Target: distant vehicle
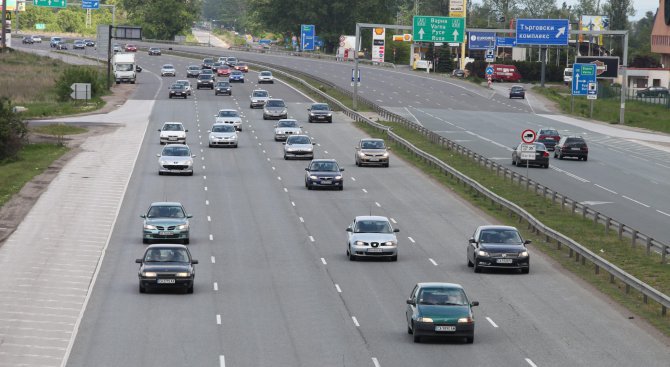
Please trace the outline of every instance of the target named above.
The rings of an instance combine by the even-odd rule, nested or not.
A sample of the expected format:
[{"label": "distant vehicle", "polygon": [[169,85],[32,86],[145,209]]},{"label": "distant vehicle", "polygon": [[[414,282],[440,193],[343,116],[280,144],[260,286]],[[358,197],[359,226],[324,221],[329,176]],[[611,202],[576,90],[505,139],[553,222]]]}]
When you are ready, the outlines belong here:
[{"label": "distant vehicle", "polygon": [[229,79],[230,82],[239,82],[244,83],[245,81],[244,75],[241,71],[237,70],[233,70],[230,74]]},{"label": "distant vehicle", "polygon": [[138,273],[139,283],[139,292],[143,293],[152,288],[183,288],[185,292],[190,294],[194,292],[194,285],[195,269],[193,265],[198,264],[198,260],[192,259],[191,255],[187,247],[180,245],[157,244],[148,246],[142,258],[134,260],[140,265]]},{"label": "distant vehicle", "polygon": [[179,174],[185,174],[191,176],[193,175],[193,158],[197,156],[191,153],[190,148],[184,144],[166,144],[161,153],[157,154],[159,167],[159,175],[172,173]]},{"label": "distant vehicle", "polygon": [[522,148],[526,143],[520,143],[512,152],[512,165],[521,166],[533,166],[535,165],[546,168],[549,168],[549,154],[544,144],[538,142],[534,142],[535,148],[534,158],[529,160],[525,160],[521,158]]},{"label": "distant vehicle", "polygon": [[57,43],[55,47],[58,50],[66,50],[68,49],[67,44],[65,41],[61,41]]},{"label": "distant vehicle", "polygon": [[138,49],[136,45],[132,44],[126,44],[124,48],[124,51],[127,52],[137,52]]},{"label": "distant vehicle", "polygon": [[197,89],[205,88],[214,89],[214,78],[212,74],[200,74],[197,78]]},{"label": "distant vehicle", "polygon": [[263,110],[263,120],[270,119],[286,119],[288,113],[287,108],[285,102],[281,99],[268,99],[264,105]]},{"label": "distant vehicle", "polygon": [[227,57],[226,61],[224,62],[228,65],[234,67],[238,62],[237,58],[235,57]]},{"label": "distant vehicle", "polygon": [[274,79],[271,71],[261,71],[258,76],[258,84],[267,83],[273,84],[274,83]]},{"label": "distant vehicle", "polygon": [[571,85],[573,76],[573,68],[571,67],[567,67],[569,68],[565,68],[563,74],[563,80],[565,85]]},{"label": "distant vehicle", "polygon": [[284,159],[287,160],[290,158],[304,158],[313,159],[314,155],[314,144],[308,135],[290,135],[283,144],[284,144]]},{"label": "distant vehicle", "polygon": [[397,261],[398,255],[398,241],[395,233],[400,231],[396,228],[394,229],[387,217],[379,216],[357,216],[346,230],[348,234],[348,245],[346,253],[350,261],[354,261],[359,258],[366,257],[386,258],[392,261]]},{"label": "distant vehicle", "polygon": [[232,89],[229,82],[225,81],[220,81],[215,83],[214,89],[215,95],[223,94],[227,95],[232,96]]},{"label": "distant vehicle", "polygon": [[201,70],[200,66],[196,65],[189,65],[187,69],[187,73],[186,74],[187,78],[191,78],[192,77],[196,78],[200,75],[201,71]]},{"label": "distant vehicle", "polygon": [[148,55],[151,56],[158,56],[162,55],[162,52],[160,48],[154,47],[150,47],[148,50]]},{"label": "distant vehicle", "polygon": [[640,90],[636,93],[637,97],[667,97],[669,94],[668,88],[664,87],[656,86],[652,86],[654,87],[649,87],[642,90]]},{"label": "distant vehicle", "polygon": [[554,150],[555,146],[560,140],[560,136],[559,132],[555,129],[549,128],[541,128],[536,133],[537,138],[536,141],[542,143],[546,146],[547,150],[552,151]]},{"label": "distant vehicle", "polygon": [[493,73],[491,77],[493,81],[502,82],[518,82],[522,77],[515,65],[492,64],[493,69]]},{"label": "distant vehicle", "polygon": [[55,36],[50,38],[50,47],[55,48],[63,39],[60,37]]},{"label": "distant vehicle", "polygon": [[356,146],[355,161],[356,166],[371,165],[380,165],[384,167],[389,167],[389,155],[388,148],[385,144],[383,139],[369,138],[362,138]]},{"label": "distant vehicle", "polygon": [[307,109],[308,113],[308,122],[320,121],[324,121],[332,123],[332,111],[327,103],[314,103]]},{"label": "distant vehicle", "polygon": [[556,145],[554,151],[554,158],[562,159],[566,157],[575,157],[579,160],[587,161],[589,151],[588,146],[586,142],[582,137],[574,136],[563,136],[560,140]]},{"label": "distant vehicle", "polygon": [[288,136],[295,134],[302,134],[302,130],[296,119],[281,119],[275,124],[274,135],[274,141],[282,141],[286,140]]},{"label": "distant vehicle", "polygon": [[270,98],[268,91],[259,89],[255,90],[253,90],[251,95],[250,98],[250,108],[261,107],[263,107],[268,99]]},{"label": "distant vehicle", "polygon": [[176,77],[176,70],[173,64],[164,64],[161,68],[161,76],[169,76]]},{"label": "distant vehicle", "polygon": [[343,183],[344,181],[342,173],[345,169],[339,167],[336,160],[332,159],[314,159],[305,170],[306,171],[305,178],[305,185],[308,190],[311,190],[317,188],[334,188],[339,190],[343,190]]},{"label": "distant vehicle", "polygon": [[174,83],[183,85],[186,92],[188,96],[192,95],[192,86],[190,81],[188,80],[178,80]]},{"label": "distant vehicle", "polygon": [[26,36],[22,38],[22,44],[34,44],[34,40],[33,40],[32,36]]},{"label": "distant vehicle", "polygon": [[116,44],[114,44],[112,48],[113,49],[113,53],[118,53],[123,51],[120,45]]},{"label": "distant vehicle", "polygon": [[235,127],[238,131],[242,131],[242,120],[240,116],[238,111],[233,109],[221,109],[216,115],[214,115],[215,119],[215,123],[220,124],[229,124]]},{"label": "distant vehicle", "polygon": [[214,59],[210,58],[204,58],[201,65],[202,69],[211,69],[214,63]]},{"label": "distant vehicle", "polygon": [[231,124],[221,123],[215,123],[209,131],[208,130],[209,136],[208,138],[209,142],[209,147],[220,146],[231,146],[234,148],[238,148],[238,134],[237,130],[235,126]]},{"label": "distant vehicle", "polygon": [[182,122],[165,122],[160,130],[158,128],[159,134],[159,140],[160,144],[177,143],[186,144],[186,132],[189,132],[184,127]]},{"label": "distant vehicle", "polygon": [[237,63],[234,67],[235,69],[246,73],[247,72],[249,71],[248,65],[245,63]]},{"label": "distant vehicle", "polygon": [[460,78],[464,78],[465,76],[465,71],[461,69],[454,69],[451,75],[454,77]]},{"label": "distant vehicle", "polygon": [[225,56],[222,56],[218,58],[217,61],[222,63],[225,64],[226,64],[227,58],[229,57]]},{"label": "distant vehicle", "polygon": [[171,99],[174,97],[178,97],[182,98],[187,99],[188,93],[184,85],[177,83],[173,83],[169,88],[169,98]]},{"label": "distant vehicle", "polygon": [[95,47],[95,42],[93,40],[87,39],[85,39],[83,40],[86,46],[89,47]]},{"label": "distant vehicle", "polygon": [[172,241],[177,241],[183,244],[189,244],[190,240],[190,232],[189,219],[193,216],[188,214],[181,203],[177,202],[153,202],[145,213],[139,216],[144,219],[143,224],[143,243],[148,244],[154,241],[159,241],[163,242]]},{"label": "distant vehicle", "polygon": [[525,245],[532,242],[529,240],[524,240],[515,227],[496,225],[484,225],[478,227],[473,235],[469,240],[467,248],[467,265],[474,268],[474,272],[479,273],[485,268],[512,269],[518,269],[523,273],[528,274],[530,269],[529,260],[529,254]]},{"label": "distant vehicle", "polygon": [[231,72],[231,68],[228,65],[222,64],[215,69],[216,71],[217,76],[229,76]]},{"label": "distant vehicle", "polygon": [[509,93],[509,99],[516,98],[520,98],[525,99],[525,89],[521,86],[515,85],[510,88]]},{"label": "distant vehicle", "polygon": [[36,43],[42,43],[42,36],[38,35],[34,35],[32,36],[31,37],[33,42]]},{"label": "distant vehicle", "polygon": [[85,49],[86,47],[86,43],[82,40],[75,40],[73,43],[73,50],[80,49]]}]

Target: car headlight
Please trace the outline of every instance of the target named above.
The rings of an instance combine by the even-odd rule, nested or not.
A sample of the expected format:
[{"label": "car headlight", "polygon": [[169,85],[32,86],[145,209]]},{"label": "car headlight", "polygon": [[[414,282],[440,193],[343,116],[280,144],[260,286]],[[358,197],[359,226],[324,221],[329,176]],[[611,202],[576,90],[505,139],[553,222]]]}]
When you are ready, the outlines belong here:
[{"label": "car headlight", "polygon": [[478,256],[488,257],[489,255],[486,251],[480,250],[478,252]]},{"label": "car headlight", "polygon": [[286,109],[282,109],[281,112],[282,114],[286,114],[287,112],[287,110]]},{"label": "car headlight", "polygon": [[147,277],[155,277],[157,276],[156,272],[142,272],[142,276]]},{"label": "car headlight", "polygon": [[424,317],[418,317],[416,321],[418,322],[431,323],[433,322],[433,320],[432,318]]},{"label": "car headlight", "polygon": [[193,165],[193,161],[191,160],[185,162],[188,166],[192,166]]},{"label": "car headlight", "polygon": [[365,154],[361,151],[358,152],[359,157],[365,157]]},{"label": "car headlight", "polygon": [[388,246],[393,246],[396,244],[392,241],[386,241],[388,242],[384,242],[383,245]]},{"label": "car headlight", "polygon": [[190,273],[188,272],[179,272],[174,275],[177,277],[189,277],[190,275]]},{"label": "car headlight", "polygon": [[310,175],[309,178],[313,180],[319,179],[318,178],[318,177],[314,175]]},{"label": "car headlight", "polygon": [[388,157],[389,155],[388,151],[387,153],[386,151],[383,155],[383,157]]},{"label": "car headlight", "polygon": [[471,317],[468,317],[464,318],[459,318],[458,321],[459,325],[461,323],[472,323],[474,321]]},{"label": "car headlight", "polygon": [[314,116],[316,115],[312,112],[310,112],[310,116]]},{"label": "car headlight", "polygon": [[341,180],[342,178],[342,176],[340,175],[336,176],[333,178],[336,180]]},{"label": "car headlight", "polygon": [[522,257],[528,257],[529,255],[527,251],[524,251],[518,254],[520,255],[517,256]]},{"label": "car headlight", "polygon": [[155,230],[157,229],[156,226],[152,225],[144,225],[144,229],[147,230]]},{"label": "car headlight", "polygon": [[181,230],[188,230],[189,228],[189,224],[183,224],[176,227],[178,228],[176,229]]},{"label": "car headlight", "polygon": [[358,246],[364,246],[365,244],[365,242],[361,241],[355,241],[355,245]]}]

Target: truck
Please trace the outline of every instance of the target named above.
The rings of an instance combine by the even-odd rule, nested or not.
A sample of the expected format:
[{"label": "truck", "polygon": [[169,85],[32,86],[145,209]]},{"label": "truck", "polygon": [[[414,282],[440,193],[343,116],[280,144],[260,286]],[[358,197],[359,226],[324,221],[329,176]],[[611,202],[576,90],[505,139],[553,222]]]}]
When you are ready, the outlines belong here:
[{"label": "truck", "polygon": [[136,68],[135,53],[116,53],[113,57],[112,62],[113,72],[116,84],[120,84],[122,82],[128,82],[135,85],[136,77]]},{"label": "truck", "polygon": [[563,81],[565,85],[571,85],[573,77],[573,68],[571,67],[567,67],[564,69],[563,76]]}]

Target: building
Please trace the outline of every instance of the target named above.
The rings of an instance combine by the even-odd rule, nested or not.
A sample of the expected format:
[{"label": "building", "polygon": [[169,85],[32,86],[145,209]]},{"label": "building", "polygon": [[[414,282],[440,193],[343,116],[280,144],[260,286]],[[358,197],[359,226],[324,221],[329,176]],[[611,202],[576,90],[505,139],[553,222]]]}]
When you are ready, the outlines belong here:
[{"label": "building", "polygon": [[651,52],[660,54],[661,58],[661,64],[665,67],[670,67],[670,8],[665,8],[665,0],[659,0],[659,4],[651,34]]}]

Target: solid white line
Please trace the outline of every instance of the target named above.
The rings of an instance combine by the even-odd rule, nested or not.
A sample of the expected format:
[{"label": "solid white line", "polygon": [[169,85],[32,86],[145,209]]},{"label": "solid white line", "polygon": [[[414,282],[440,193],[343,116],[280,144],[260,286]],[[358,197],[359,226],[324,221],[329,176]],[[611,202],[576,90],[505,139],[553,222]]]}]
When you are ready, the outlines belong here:
[{"label": "solid white line", "polygon": [[373,357],[372,356],[372,361],[375,367],[381,367],[379,362],[378,362],[377,358]]},{"label": "solid white line", "polygon": [[203,179],[206,180],[206,176],[203,176]]},{"label": "solid white line", "polygon": [[215,257],[213,256],[211,256],[211,263],[215,263]]},{"label": "solid white line", "polygon": [[204,188],[204,191],[208,191],[208,189],[206,185]]},{"label": "solid white line", "polygon": [[600,188],[613,194],[618,194],[618,193],[612,190],[597,184],[594,184],[595,186]]},{"label": "solid white line", "polygon": [[207,217],[208,222],[211,222],[211,218],[212,217],[208,216]]},{"label": "solid white line", "polygon": [[342,293],[340,286],[337,284],[335,284],[336,289],[338,293]]},{"label": "solid white line", "polygon": [[226,363],[225,365],[225,359],[224,355],[220,355],[219,358],[220,363],[220,367],[225,367]]},{"label": "solid white line", "polygon": [[311,242],[315,242],[315,240],[313,236],[309,236],[309,238]]},{"label": "solid white line", "polygon": [[638,204],[646,207],[649,208],[650,206],[648,205],[633,199],[624,195],[622,195],[622,197],[634,202]]},{"label": "solid white line", "polygon": [[362,189],[363,192],[366,193],[367,193],[367,190],[366,189]]},{"label": "solid white line", "polygon": [[487,321],[489,321],[489,322],[494,328],[498,328],[498,326],[490,317],[486,317]]},{"label": "solid white line", "polygon": [[528,358],[525,358],[525,361],[532,367],[537,367],[537,365],[533,363],[533,361]]},{"label": "solid white line", "polygon": [[396,220],[394,218],[390,218],[391,221],[395,224],[397,224]]},{"label": "solid white line", "polygon": [[667,213],[659,210],[655,210],[661,214],[668,216],[670,216],[670,214]]},{"label": "solid white line", "polygon": [[216,321],[217,325],[221,325],[221,316],[222,315],[218,314],[216,316]]},{"label": "solid white line", "polygon": [[375,204],[377,207],[381,207],[381,205],[377,202],[375,202]]},{"label": "solid white line", "polygon": [[326,258],[321,258],[321,262],[325,265],[327,265],[327,263],[325,259]]},{"label": "solid white line", "polygon": [[209,236],[210,241],[213,241],[213,236],[211,233]]},{"label": "solid white line", "polygon": [[412,237],[408,237],[409,240],[413,243],[415,243],[415,241]]},{"label": "solid white line", "polygon": [[353,322],[356,327],[359,327],[360,325],[355,316],[352,316],[352,318]]},{"label": "solid white line", "polygon": [[423,126],[421,122],[417,119],[415,115],[411,113],[407,107],[405,107],[405,109],[414,119],[419,126]]},{"label": "solid white line", "polygon": [[213,284],[213,289],[214,291],[218,291],[218,284],[219,283],[215,282]]},{"label": "solid white line", "polygon": [[329,152],[324,150],[324,154],[329,154],[327,153]]},{"label": "solid white line", "polygon": [[303,223],[304,223],[304,221],[303,217],[299,217],[300,222]]},{"label": "solid white line", "polygon": [[207,199],[205,203],[207,205],[209,205],[209,201]]},{"label": "solid white line", "polygon": [[429,261],[435,266],[439,265],[431,258],[429,258]]}]

